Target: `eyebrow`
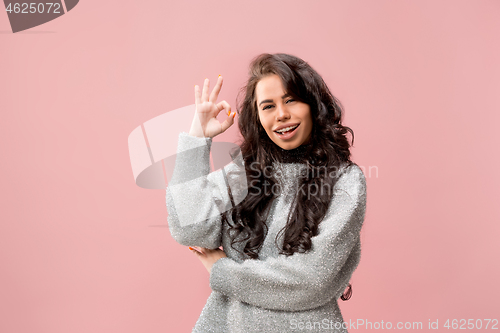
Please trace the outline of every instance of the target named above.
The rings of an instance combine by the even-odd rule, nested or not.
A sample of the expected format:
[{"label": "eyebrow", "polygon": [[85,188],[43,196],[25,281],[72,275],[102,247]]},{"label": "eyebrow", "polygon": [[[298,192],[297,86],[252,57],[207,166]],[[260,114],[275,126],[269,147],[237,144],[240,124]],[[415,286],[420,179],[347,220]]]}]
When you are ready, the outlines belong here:
[{"label": "eyebrow", "polygon": [[[259,106],[264,103],[271,103],[274,101],[271,99],[267,99],[262,101],[259,103]],[[287,93],[280,98],[284,99],[288,97],[291,97],[291,95]]]}]

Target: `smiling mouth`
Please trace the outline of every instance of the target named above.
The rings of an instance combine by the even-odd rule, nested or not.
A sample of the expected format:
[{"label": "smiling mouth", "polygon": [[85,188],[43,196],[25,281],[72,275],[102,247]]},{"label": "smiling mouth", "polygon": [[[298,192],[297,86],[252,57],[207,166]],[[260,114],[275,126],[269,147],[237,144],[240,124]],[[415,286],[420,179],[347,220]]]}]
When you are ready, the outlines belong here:
[{"label": "smiling mouth", "polygon": [[298,125],[291,126],[284,129],[278,130],[280,131],[275,131],[276,133],[281,134],[287,134],[292,132],[301,124],[296,124]]}]

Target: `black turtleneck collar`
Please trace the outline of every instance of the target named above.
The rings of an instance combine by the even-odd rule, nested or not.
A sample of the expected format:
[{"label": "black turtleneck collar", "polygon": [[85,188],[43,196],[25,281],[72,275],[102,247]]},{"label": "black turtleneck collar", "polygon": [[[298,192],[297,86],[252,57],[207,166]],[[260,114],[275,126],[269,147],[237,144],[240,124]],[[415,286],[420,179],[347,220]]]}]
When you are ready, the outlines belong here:
[{"label": "black turtleneck collar", "polygon": [[284,149],[278,146],[276,146],[277,153],[276,160],[281,163],[305,163],[309,157],[310,151],[313,145],[309,144],[305,144],[296,148],[289,150]]}]

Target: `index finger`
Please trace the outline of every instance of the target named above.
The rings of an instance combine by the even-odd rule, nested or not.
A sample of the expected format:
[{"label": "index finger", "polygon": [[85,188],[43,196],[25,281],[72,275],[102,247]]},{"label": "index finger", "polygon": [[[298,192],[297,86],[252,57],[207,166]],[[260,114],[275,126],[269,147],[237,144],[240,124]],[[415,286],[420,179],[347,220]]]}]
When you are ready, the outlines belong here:
[{"label": "index finger", "polygon": [[201,96],[199,88],[200,87],[196,85],[194,86],[195,92],[195,103],[196,105],[201,104]]},{"label": "index finger", "polygon": [[218,80],[210,96],[209,101],[213,103],[215,103],[218,97],[218,95],[221,89],[222,83],[223,80],[221,75],[219,75]]}]

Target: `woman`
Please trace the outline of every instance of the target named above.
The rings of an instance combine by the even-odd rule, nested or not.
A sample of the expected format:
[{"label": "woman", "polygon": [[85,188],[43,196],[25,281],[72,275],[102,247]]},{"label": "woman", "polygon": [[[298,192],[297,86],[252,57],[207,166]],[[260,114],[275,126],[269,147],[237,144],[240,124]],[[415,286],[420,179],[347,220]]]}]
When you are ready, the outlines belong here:
[{"label": "woman", "polygon": [[[211,173],[209,156],[212,138],[231,127],[235,115],[226,101],[215,103],[223,83],[220,75],[214,89],[209,96],[209,80],[205,80],[202,92],[195,86],[196,111],[190,132],[180,134],[175,170],[167,189],[168,219],[172,237],[195,253],[210,273],[210,285],[213,290],[192,332],[288,332],[297,330],[347,332],[337,301],[347,286],[360,258],[360,231],[365,216],[366,198],[366,181],[361,169],[350,160],[350,145],[346,136],[351,129],[342,125],[342,108],[317,72],[302,60],[287,54],[263,54],[254,59],[250,67],[250,75],[239,110],[238,123],[243,139],[240,145],[242,162],[235,160],[223,169]],[[227,111],[228,117],[222,124],[215,118],[223,108]]]}]

